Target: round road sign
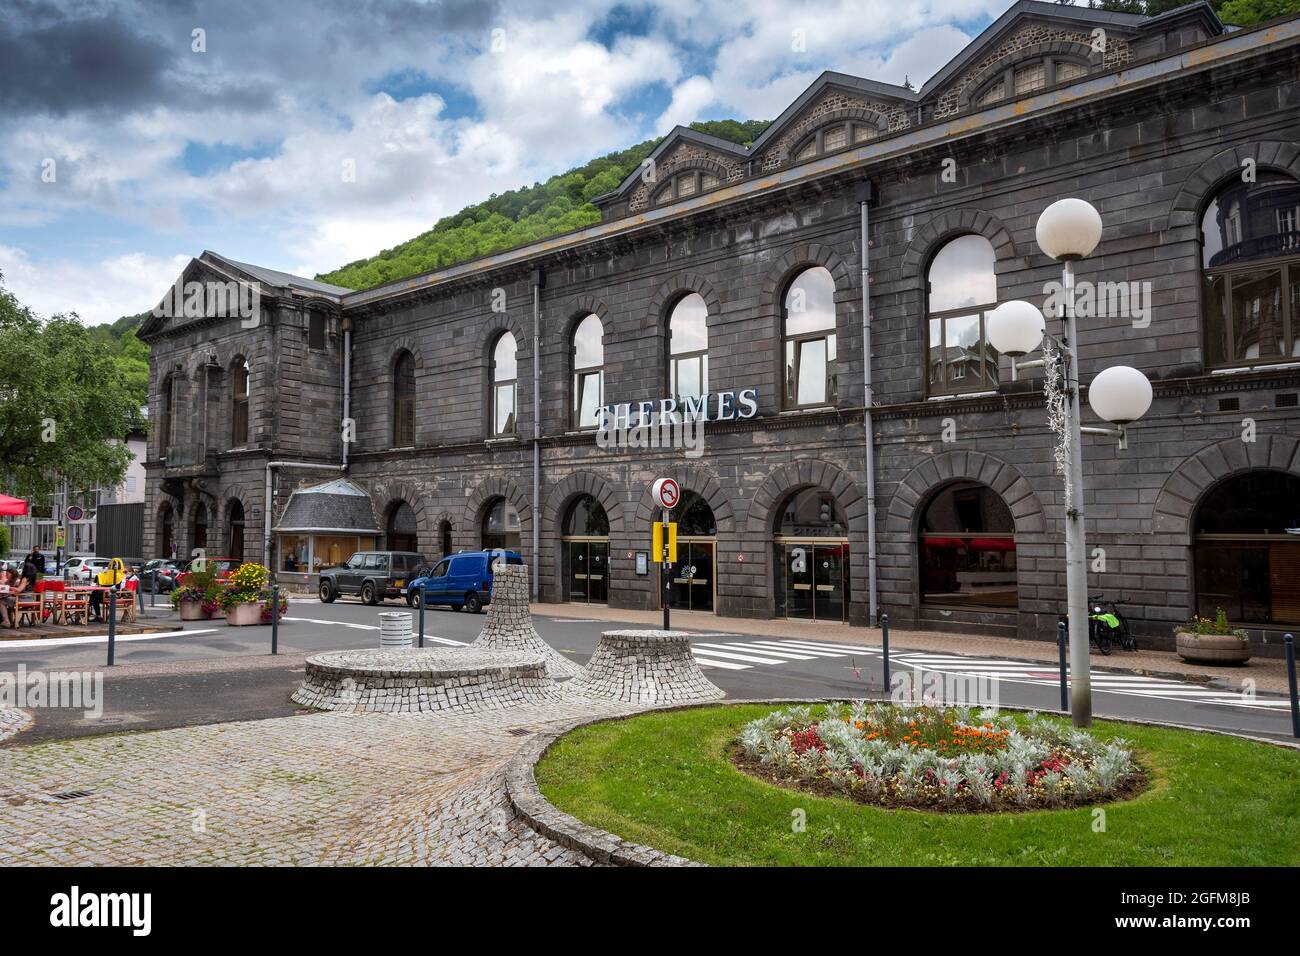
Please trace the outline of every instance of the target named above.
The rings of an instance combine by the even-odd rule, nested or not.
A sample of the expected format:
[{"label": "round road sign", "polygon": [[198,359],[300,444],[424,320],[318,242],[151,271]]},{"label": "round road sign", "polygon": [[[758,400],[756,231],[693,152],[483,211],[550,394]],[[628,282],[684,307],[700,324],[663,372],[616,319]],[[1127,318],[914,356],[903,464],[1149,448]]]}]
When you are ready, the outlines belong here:
[{"label": "round road sign", "polygon": [[79,521],[83,519],[84,515],[83,509],[78,506],[71,506],[67,508],[66,515],[68,521]]},{"label": "round road sign", "polygon": [[655,500],[663,507],[670,510],[680,502],[680,489],[677,482],[671,478],[662,478],[656,480],[652,488],[652,493]]}]

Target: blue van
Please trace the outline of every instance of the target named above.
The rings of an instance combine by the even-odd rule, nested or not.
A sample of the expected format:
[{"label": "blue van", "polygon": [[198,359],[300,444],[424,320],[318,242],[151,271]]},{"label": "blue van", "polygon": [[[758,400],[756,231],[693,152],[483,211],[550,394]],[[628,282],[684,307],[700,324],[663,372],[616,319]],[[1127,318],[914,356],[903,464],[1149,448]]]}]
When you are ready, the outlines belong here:
[{"label": "blue van", "polygon": [[441,559],[426,576],[411,581],[409,592],[412,606],[418,607],[421,601],[427,605],[443,605],[455,608],[462,608],[472,613],[479,613],[483,607],[490,603],[494,562],[502,560],[511,565],[523,565],[522,557],[518,552],[497,550],[458,553]]}]

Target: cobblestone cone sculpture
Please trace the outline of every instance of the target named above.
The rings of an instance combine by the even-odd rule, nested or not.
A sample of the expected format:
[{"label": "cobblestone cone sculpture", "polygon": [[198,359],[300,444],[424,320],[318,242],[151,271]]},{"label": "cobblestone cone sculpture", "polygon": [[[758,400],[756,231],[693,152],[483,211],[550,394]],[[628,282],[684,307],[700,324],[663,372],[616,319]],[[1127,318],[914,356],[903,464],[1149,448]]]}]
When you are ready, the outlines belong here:
[{"label": "cobblestone cone sculpture", "polygon": [[565,658],[542,639],[533,628],[529,603],[529,568],[522,565],[503,565],[494,570],[490,604],[487,608],[487,620],[479,637],[469,648],[477,650],[510,651],[525,652],[541,656],[546,663],[546,675],[555,681],[576,676],[580,671],[579,667]]},{"label": "cobblestone cone sculpture", "polygon": [[656,630],[617,630],[604,632],[586,668],[567,686],[574,692],[597,698],[644,705],[671,705],[716,700],[727,695],[705,677],[691,651],[688,637],[684,632]]}]

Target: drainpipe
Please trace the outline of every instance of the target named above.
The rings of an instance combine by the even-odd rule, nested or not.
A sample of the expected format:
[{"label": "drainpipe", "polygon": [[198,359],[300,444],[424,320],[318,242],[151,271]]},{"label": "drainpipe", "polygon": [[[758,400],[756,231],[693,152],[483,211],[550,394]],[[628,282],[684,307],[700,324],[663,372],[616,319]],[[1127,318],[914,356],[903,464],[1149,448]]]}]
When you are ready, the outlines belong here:
[{"label": "drainpipe", "polygon": [[865,461],[867,490],[869,626],[876,626],[878,618],[876,511],[874,431],[872,414],[873,400],[873,387],[871,347],[870,270],[869,245],[869,204],[875,199],[873,184],[869,180],[858,183],[854,190],[860,213],[860,239],[861,261],[863,377]]},{"label": "drainpipe", "polygon": [[269,461],[265,467],[264,528],[264,566],[273,570],[272,559],[272,515],[273,499],[272,480],[273,470],[281,468],[297,468],[342,471],[345,466],[310,462],[290,461]]},{"label": "drainpipe", "polygon": [[533,369],[533,430],[532,547],[533,572],[530,576],[532,602],[537,603],[539,595],[540,540],[540,438],[541,432],[540,377],[540,290],[545,284],[545,276],[542,267],[537,267],[532,272],[533,308],[533,340],[532,347]]},{"label": "drainpipe", "polygon": [[341,460],[342,470],[346,473],[349,461],[350,376],[351,364],[351,347],[352,319],[345,316],[342,320],[343,342],[343,351],[342,372],[343,380],[341,433],[342,445]]}]

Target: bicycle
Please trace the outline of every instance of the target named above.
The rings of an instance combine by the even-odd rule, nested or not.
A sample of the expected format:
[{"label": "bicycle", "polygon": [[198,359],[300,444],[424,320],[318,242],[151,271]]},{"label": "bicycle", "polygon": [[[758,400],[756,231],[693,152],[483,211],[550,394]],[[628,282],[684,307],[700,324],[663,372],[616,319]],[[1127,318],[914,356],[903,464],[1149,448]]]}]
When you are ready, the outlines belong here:
[{"label": "bicycle", "polygon": [[1117,602],[1105,600],[1102,595],[1089,598],[1091,607],[1090,620],[1090,640],[1094,641],[1104,655],[1109,655],[1111,643],[1116,641],[1123,650],[1133,652],[1137,650],[1136,641],[1126,619],[1119,609]]}]

